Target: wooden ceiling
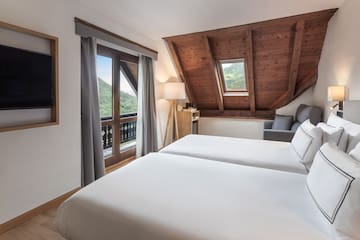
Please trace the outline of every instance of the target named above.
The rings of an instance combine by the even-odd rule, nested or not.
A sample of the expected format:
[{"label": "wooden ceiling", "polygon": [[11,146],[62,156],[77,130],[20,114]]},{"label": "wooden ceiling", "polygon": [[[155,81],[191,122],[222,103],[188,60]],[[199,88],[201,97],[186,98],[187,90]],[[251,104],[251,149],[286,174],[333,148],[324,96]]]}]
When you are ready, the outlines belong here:
[{"label": "wooden ceiling", "polygon": [[[185,82],[187,93],[190,100],[201,112],[201,116],[253,117],[262,118],[272,118],[276,109],[289,103],[317,82],[318,66],[329,20],[338,9],[331,9],[322,11],[285,18],[221,29],[170,37],[165,38],[180,78]],[[224,96],[218,62],[219,60],[238,59],[245,58],[248,91],[248,95],[242,96]]]}]

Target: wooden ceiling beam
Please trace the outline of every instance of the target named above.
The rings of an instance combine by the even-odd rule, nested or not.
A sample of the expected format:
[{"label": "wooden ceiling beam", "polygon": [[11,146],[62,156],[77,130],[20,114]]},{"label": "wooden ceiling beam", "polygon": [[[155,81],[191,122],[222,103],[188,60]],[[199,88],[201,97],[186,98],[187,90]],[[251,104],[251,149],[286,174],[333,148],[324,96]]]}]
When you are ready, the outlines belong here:
[{"label": "wooden ceiling beam", "polygon": [[203,36],[205,48],[206,50],[206,56],[208,59],[210,66],[211,71],[212,79],[216,87],[216,98],[218,106],[218,108],[220,111],[224,111],[224,107],[223,90],[219,74],[217,67],[216,61],[210,44],[210,40],[207,36]]},{"label": "wooden ceiling beam", "polygon": [[290,101],[293,99],[295,92],[297,78],[298,76],[299,68],[301,53],[302,45],[304,34],[305,24],[305,20],[301,19],[303,20],[299,20],[296,24],[296,29],[294,39],[292,55],[290,65],[289,75],[288,96],[288,100]]},{"label": "wooden ceiling beam", "polygon": [[309,73],[305,78],[300,81],[296,90],[295,94],[295,98],[299,96],[303,93],[308,89],[316,84],[318,77],[318,71],[317,69],[310,72]]},{"label": "wooden ceiling beam", "polygon": [[254,53],[253,38],[253,34],[252,30],[248,30],[247,33],[247,49],[246,47],[247,54],[246,69],[247,73],[248,89],[249,96],[250,110],[252,113],[256,112],[256,98],[255,87],[254,66]]},{"label": "wooden ceiling beam", "polygon": [[[314,71],[310,71],[304,78],[299,81],[298,86],[294,95],[292,99],[290,100],[293,100],[299,96],[309,88],[315,85],[317,80],[317,76],[318,76],[317,70],[312,70]],[[278,98],[271,106],[270,108],[273,110],[275,110],[285,105],[289,102],[288,99],[288,93],[286,92]]]},{"label": "wooden ceiling beam", "polygon": [[288,92],[286,92],[278,98],[271,106],[270,109],[274,110],[279,108],[285,105],[288,101]]},{"label": "wooden ceiling beam", "polygon": [[195,99],[194,94],[189,84],[190,84],[187,77],[183,67],[180,59],[179,56],[177,48],[174,42],[172,41],[167,41],[167,42],[169,49],[171,55],[175,65],[175,69],[176,69],[181,80],[182,81],[184,82],[186,91],[188,97],[190,102],[196,107],[197,104]]}]

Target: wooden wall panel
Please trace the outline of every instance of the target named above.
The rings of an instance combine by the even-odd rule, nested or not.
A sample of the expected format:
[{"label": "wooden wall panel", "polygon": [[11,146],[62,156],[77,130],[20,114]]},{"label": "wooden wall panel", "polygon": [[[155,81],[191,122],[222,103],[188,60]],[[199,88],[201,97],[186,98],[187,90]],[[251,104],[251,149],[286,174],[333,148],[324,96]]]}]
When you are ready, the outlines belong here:
[{"label": "wooden wall panel", "polygon": [[[192,91],[197,107],[207,116],[244,117],[268,117],[275,112],[275,109],[289,103],[307,89],[316,83],[318,66],[327,29],[328,21],[338,9],[330,9],[322,11],[262,22],[183,35],[164,38],[168,44],[175,44],[184,74],[187,78],[185,82]],[[253,66],[253,76],[248,83],[250,87],[248,96],[230,96],[222,94],[223,90],[222,84],[216,74],[219,60],[237,59],[245,58],[248,66]],[[248,40],[251,35],[251,41]],[[249,74],[249,68],[246,73]]]}]

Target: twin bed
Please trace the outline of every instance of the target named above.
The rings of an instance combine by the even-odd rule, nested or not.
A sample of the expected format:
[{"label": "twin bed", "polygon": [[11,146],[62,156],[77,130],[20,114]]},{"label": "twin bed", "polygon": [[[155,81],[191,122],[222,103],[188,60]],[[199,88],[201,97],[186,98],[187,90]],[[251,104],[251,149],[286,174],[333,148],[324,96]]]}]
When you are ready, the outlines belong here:
[{"label": "twin bed", "polygon": [[163,153],[152,153],[114,172],[83,189],[61,206],[57,214],[56,222],[59,230],[65,238],[74,240],[125,239],[164,240],[176,239],[237,240],[242,239],[247,240],[274,239],[281,240],[328,239],[328,231],[323,223],[323,218],[308,194],[304,185],[305,177],[304,175],[250,167]]},{"label": "twin bed", "polygon": [[149,154],[106,176],[84,188],[60,206],[55,220],[58,230],[68,240],[129,239],[159,240],[172,239],[204,239],[228,240],[295,239],[331,239],[333,235],[331,224],[326,220],[306,188],[307,170],[301,162],[299,154],[290,143],[196,135],[190,135],[166,147],[158,153]]},{"label": "twin bed", "polygon": [[289,142],[283,142],[246,139],[226,137],[199,135],[188,135],[164,148],[159,152],[193,157],[230,163],[250,166],[266,168],[297,173],[304,174],[308,173],[305,167],[300,161],[299,157]]}]

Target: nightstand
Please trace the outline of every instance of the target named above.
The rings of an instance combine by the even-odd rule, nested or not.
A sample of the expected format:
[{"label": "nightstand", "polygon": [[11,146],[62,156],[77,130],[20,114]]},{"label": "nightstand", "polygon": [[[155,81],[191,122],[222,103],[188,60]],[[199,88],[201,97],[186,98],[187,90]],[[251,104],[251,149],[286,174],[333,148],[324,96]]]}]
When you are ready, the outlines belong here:
[{"label": "nightstand", "polygon": [[192,108],[188,109],[184,109],[181,111],[177,111],[178,126],[179,134],[179,138],[181,138],[187,135],[192,134],[198,134],[200,111],[196,109]]}]

